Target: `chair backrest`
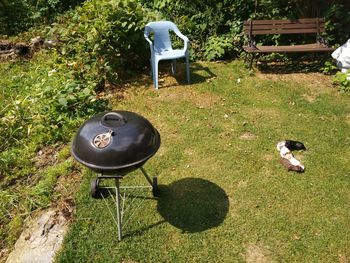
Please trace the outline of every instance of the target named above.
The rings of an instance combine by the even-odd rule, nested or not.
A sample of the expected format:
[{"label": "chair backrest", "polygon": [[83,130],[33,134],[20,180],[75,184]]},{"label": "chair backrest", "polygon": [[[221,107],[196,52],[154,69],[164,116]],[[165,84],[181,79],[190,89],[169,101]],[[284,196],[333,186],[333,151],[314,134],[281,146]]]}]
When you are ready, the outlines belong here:
[{"label": "chair backrest", "polygon": [[152,31],[154,34],[154,40],[153,46],[154,44],[154,49],[156,52],[160,52],[164,50],[171,50],[172,48],[169,30],[175,31],[179,31],[179,30],[175,24],[169,21],[159,21],[155,22],[151,22],[146,25],[145,30],[145,35],[149,36],[149,35]]}]

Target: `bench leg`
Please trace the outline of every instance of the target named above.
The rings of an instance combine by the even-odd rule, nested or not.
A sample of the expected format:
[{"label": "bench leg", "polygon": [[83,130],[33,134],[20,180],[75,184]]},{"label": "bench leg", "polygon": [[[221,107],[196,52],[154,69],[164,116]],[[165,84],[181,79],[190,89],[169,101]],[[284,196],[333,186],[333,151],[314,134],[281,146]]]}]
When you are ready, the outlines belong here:
[{"label": "bench leg", "polygon": [[247,52],[245,52],[244,60],[244,64],[247,64],[249,53]]},{"label": "bench leg", "polygon": [[257,66],[257,64],[260,60],[260,59],[263,54],[264,53],[258,53],[255,61],[255,65]]},{"label": "bench leg", "polygon": [[249,65],[249,68],[251,71],[252,67],[252,66],[256,53],[252,53]]},{"label": "bench leg", "polygon": [[246,52],[244,59],[244,64],[248,67],[247,63],[248,65],[249,63],[249,68],[250,70],[252,68],[252,64],[255,57],[255,53],[250,53]]}]

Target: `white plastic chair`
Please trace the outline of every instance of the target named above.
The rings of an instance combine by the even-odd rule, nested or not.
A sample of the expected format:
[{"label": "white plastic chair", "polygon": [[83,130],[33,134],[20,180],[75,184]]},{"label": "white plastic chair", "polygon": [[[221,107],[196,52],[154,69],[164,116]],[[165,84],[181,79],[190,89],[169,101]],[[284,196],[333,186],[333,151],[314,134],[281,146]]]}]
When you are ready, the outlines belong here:
[{"label": "white plastic chair", "polygon": [[[149,42],[150,46],[151,56],[151,65],[154,85],[155,89],[158,89],[158,64],[160,60],[172,60],[172,73],[175,74],[175,59],[185,57],[186,61],[186,68],[187,82],[190,83],[189,58],[189,41],[187,37],[181,33],[175,24],[169,21],[158,21],[156,22],[151,22],[147,24],[144,31],[144,35],[145,39]],[[184,41],[184,45],[183,49],[173,49],[171,43],[170,35],[169,31],[171,30],[180,38]],[[148,35],[153,32],[154,34],[154,41],[152,42]]]}]

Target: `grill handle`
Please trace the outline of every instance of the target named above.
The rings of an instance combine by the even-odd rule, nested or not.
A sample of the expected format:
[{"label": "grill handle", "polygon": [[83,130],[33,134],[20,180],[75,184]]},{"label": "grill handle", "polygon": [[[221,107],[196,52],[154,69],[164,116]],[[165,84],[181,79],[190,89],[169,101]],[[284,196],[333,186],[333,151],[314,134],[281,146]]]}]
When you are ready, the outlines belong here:
[{"label": "grill handle", "polygon": [[109,127],[118,127],[123,125],[126,124],[127,120],[126,119],[122,114],[114,112],[109,112],[104,115],[103,116],[101,121],[102,125]]}]

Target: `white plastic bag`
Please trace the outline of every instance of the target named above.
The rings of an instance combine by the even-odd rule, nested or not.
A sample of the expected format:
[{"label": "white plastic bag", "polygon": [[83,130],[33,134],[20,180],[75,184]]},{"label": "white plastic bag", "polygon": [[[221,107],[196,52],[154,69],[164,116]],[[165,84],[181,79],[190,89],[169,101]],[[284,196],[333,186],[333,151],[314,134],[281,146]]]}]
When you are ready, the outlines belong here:
[{"label": "white plastic bag", "polygon": [[337,60],[337,65],[341,70],[344,74],[349,68],[350,70],[350,38],[346,43],[335,50],[331,55],[333,58]]}]

